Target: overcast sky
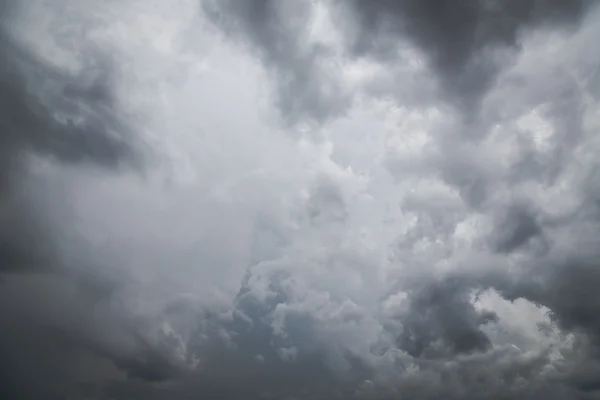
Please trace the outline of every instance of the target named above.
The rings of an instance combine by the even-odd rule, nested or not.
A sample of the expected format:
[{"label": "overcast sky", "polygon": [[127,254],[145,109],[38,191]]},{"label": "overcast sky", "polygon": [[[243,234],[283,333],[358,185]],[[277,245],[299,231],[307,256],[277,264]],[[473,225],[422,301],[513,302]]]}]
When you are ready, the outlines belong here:
[{"label": "overcast sky", "polygon": [[600,11],[593,0],[0,0],[0,398],[13,400],[330,399],[546,399],[553,400],[600,399]]}]

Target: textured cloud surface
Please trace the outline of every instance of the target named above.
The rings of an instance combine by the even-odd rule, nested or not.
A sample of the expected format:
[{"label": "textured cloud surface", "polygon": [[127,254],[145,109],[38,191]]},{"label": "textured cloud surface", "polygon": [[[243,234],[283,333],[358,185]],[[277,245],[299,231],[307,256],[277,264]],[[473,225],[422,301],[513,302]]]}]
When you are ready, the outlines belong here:
[{"label": "textured cloud surface", "polygon": [[600,399],[600,126],[600,10],[593,1],[526,0],[486,1],[435,1],[131,0],[96,2],[68,0],[0,0],[0,398],[18,399]]}]

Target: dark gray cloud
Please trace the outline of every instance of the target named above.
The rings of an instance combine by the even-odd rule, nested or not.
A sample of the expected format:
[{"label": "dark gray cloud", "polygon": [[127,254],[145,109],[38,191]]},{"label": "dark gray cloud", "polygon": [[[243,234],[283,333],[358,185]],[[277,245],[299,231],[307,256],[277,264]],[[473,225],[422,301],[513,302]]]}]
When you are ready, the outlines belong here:
[{"label": "dark gray cloud", "polygon": [[203,322],[201,330],[206,337],[203,341],[199,341],[197,351],[206,366],[201,369],[205,379],[211,379],[238,382],[240,393],[236,396],[251,395],[257,396],[268,393],[277,398],[293,395],[307,396],[317,398],[331,393],[343,384],[325,364],[324,355],[313,340],[309,320],[291,322],[290,332],[292,336],[284,337],[274,335],[271,323],[271,314],[277,305],[286,303],[285,296],[276,297],[263,304],[247,294],[238,297],[238,303],[233,312],[230,320],[221,321],[215,316]]},{"label": "dark gray cloud", "polygon": [[[442,89],[441,101],[461,106],[460,110],[439,108],[449,120],[426,131],[429,143],[406,159],[388,149],[387,167],[399,184],[414,185],[399,202],[407,222],[399,225],[394,249],[369,256],[385,235],[354,240],[354,234],[380,215],[357,199],[353,174],[322,154],[310,159],[312,171],[293,188],[302,194],[264,206],[246,243],[239,245],[213,227],[198,239],[191,223],[180,230],[168,217],[153,219],[142,211],[124,220],[140,223],[141,229],[123,229],[122,241],[131,232],[154,230],[158,238],[132,247],[142,256],[121,258],[86,241],[71,225],[59,179],[35,172],[40,159],[65,170],[102,169],[102,174],[119,173],[140,161],[134,132],[120,112],[110,56],[93,50],[83,56],[86,71],[75,76],[49,64],[10,35],[10,24],[2,20],[0,80],[0,273],[0,397],[12,399],[48,398],[65,399],[264,399],[591,399],[599,397],[600,345],[599,299],[600,189],[595,153],[599,150],[591,109],[599,57],[567,34],[576,55],[561,49],[565,64],[542,52],[531,69],[529,34],[592,26],[588,1],[403,1],[330,2],[349,24],[342,29],[352,61],[365,56],[393,69],[399,43],[406,40],[422,52]],[[277,105],[288,123],[308,119],[323,122],[341,114],[350,104],[340,81],[324,65],[331,50],[307,41],[312,4],[264,1],[203,1],[204,14],[238,44],[246,45],[263,62],[277,85]],[[224,253],[249,252],[234,261],[248,270],[228,312],[199,306],[183,297],[163,304],[160,291],[184,292],[176,280],[212,279],[207,269],[225,269]],[[553,346],[527,347],[529,338],[514,337],[511,315],[478,301],[488,293],[498,294],[508,304],[524,299],[549,312],[548,336],[563,335]],[[138,289],[146,294],[139,303],[161,303],[152,316],[130,312]],[[123,260],[142,265],[142,277],[129,275]],[[185,337],[166,328],[180,324],[193,332]],[[195,199],[186,211],[201,214],[204,203]],[[190,258],[176,240],[193,242]],[[243,208],[244,194],[229,203]],[[144,245],[167,242],[155,252]],[[240,153],[233,152],[226,164],[233,164]],[[166,264],[158,274],[153,263]],[[521,123],[524,115],[534,123]],[[411,136],[402,128],[399,136]]]},{"label": "dark gray cloud", "polygon": [[320,65],[322,60],[331,50],[320,45],[308,43],[308,26],[312,20],[310,5],[305,3],[291,3],[269,0],[254,0],[242,3],[234,1],[210,1],[202,1],[204,11],[212,22],[237,41],[249,46],[266,65],[269,73],[273,75],[277,89],[276,101],[285,119],[292,123],[304,119],[323,121],[343,112],[349,104],[349,100],[337,76]]},{"label": "dark gray cloud", "polygon": [[491,311],[480,311],[475,309],[469,297],[469,290],[462,287],[463,283],[458,280],[446,280],[437,284],[429,281],[425,287],[414,284],[410,285],[408,293],[409,304],[407,313],[398,317],[402,320],[403,332],[398,338],[399,347],[412,356],[418,358],[426,358],[452,357],[457,354],[484,351],[491,347],[491,341],[480,328],[484,324],[497,321],[497,316]]},{"label": "dark gray cloud", "polygon": [[131,134],[126,124],[119,118],[111,92],[111,78],[110,65],[102,54],[94,54],[86,58],[88,64],[82,74],[75,76],[62,71],[39,58],[29,49],[17,41],[11,29],[11,17],[18,13],[18,2],[6,1],[1,7],[6,10],[2,15],[2,25],[0,33],[0,50],[2,57],[0,68],[0,106],[2,114],[0,118],[0,199],[3,222],[0,237],[1,270],[40,267],[40,259],[49,259],[50,246],[47,242],[49,237],[35,214],[43,211],[34,209],[44,206],[31,204],[31,190],[23,187],[28,178],[29,164],[34,156],[66,164],[84,164],[113,168],[117,168],[124,164],[139,165],[141,155],[134,150]]},{"label": "dark gray cloud", "polygon": [[[440,326],[445,320],[458,333],[469,327],[476,328],[475,321],[493,322],[493,315],[480,311],[475,313],[471,302],[457,302],[447,297],[454,292],[448,289],[454,287],[461,297],[489,289],[495,290],[508,300],[526,299],[547,309],[555,329],[565,334],[574,334],[577,342],[575,354],[564,353],[566,364],[556,378],[579,396],[589,393],[597,394],[597,379],[594,374],[599,364],[598,341],[600,337],[599,323],[596,312],[598,305],[596,289],[599,282],[598,267],[598,230],[599,224],[596,198],[589,192],[594,192],[597,183],[592,179],[583,179],[579,206],[570,214],[557,218],[539,209],[534,210],[517,202],[500,212],[494,222],[491,238],[487,242],[493,252],[519,257],[510,265],[504,257],[499,269],[487,270],[484,259],[478,261],[480,270],[468,270],[458,276],[452,274],[444,279],[441,286],[444,290],[438,300],[411,306],[410,313],[414,310],[426,328],[425,345],[430,344],[435,339],[446,340],[445,331],[437,332],[432,327]],[[481,331],[475,330],[470,332],[473,338],[470,342],[474,349],[477,343],[486,343],[487,338]],[[431,315],[432,311],[443,311],[434,317],[435,322],[423,323],[423,316]],[[415,287],[420,298],[430,292]],[[465,319],[469,315],[486,317]]]},{"label": "dark gray cloud", "polygon": [[[418,316],[404,321],[417,321],[427,327],[421,337],[409,331],[400,335],[400,343],[411,344],[413,351],[452,342],[442,324],[448,315],[450,321],[462,321],[452,328],[473,334],[472,349],[488,354],[492,351],[474,345],[486,342],[488,329],[477,324],[477,315],[471,301],[456,301],[488,289],[495,290],[507,300],[525,299],[547,309],[556,331],[576,337],[578,351],[564,355],[562,362],[544,362],[548,368],[557,368],[553,377],[543,374],[529,380],[526,391],[512,384],[492,392],[497,398],[536,397],[548,386],[557,398],[593,398],[597,396],[597,379],[593,377],[597,367],[598,323],[595,319],[598,253],[597,181],[594,177],[595,163],[590,155],[598,150],[593,129],[586,125],[587,100],[595,91],[589,80],[598,68],[598,52],[588,52],[591,36],[577,43],[597,27],[597,14],[582,13],[590,4],[545,2],[501,3],[497,20],[489,21],[488,11],[476,10],[487,3],[459,3],[474,13],[472,21],[467,13],[457,14],[448,21],[435,19],[451,16],[425,9],[427,2],[357,2],[356,9],[365,9],[356,15],[365,36],[359,35],[356,51],[366,56],[376,54],[379,58],[392,54],[394,44],[389,38],[405,36],[423,50],[453,101],[472,100],[474,106],[460,110],[471,121],[455,123],[457,118],[430,131],[432,140],[419,162],[412,165],[398,159],[390,159],[390,170],[399,181],[426,178],[441,181],[446,188],[460,196],[460,206],[451,195],[442,206],[432,206],[418,189],[405,198],[402,208],[416,218],[416,224],[400,241],[401,261],[414,267],[413,273],[429,285],[418,285],[404,276],[400,277],[411,288],[408,308],[400,315]],[[512,49],[511,62],[496,70],[484,71],[485,80],[473,90],[461,84],[461,77],[473,78],[468,68],[471,60],[485,57],[486,52],[504,47]],[[538,46],[553,46],[547,41],[526,38],[537,27],[565,39],[574,47],[572,52],[563,49],[564,59],[560,61],[541,52],[544,61],[528,55],[535,40]],[[470,254],[463,258],[452,239],[461,221],[470,214],[478,222],[489,223],[470,244]],[[458,276],[452,273],[436,279],[427,272],[428,262],[435,263],[444,258],[457,263]],[[514,150],[512,158],[496,157],[508,137]],[[493,31],[501,15],[514,17],[505,30]],[[429,244],[427,255],[415,256],[415,249],[425,241]],[[475,383],[469,398],[481,398]],[[483,24],[481,42],[476,42],[478,25]],[[473,37],[475,41],[454,41],[456,36]],[[427,302],[429,294],[438,294],[439,300]],[[575,27],[568,33],[561,29],[565,26]],[[435,315],[432,321],[424,322],[427,315]],[[447,288],[442,292],[425,289]],[[465,24],[454,28],[452,23]]]},{"label": "dark gray cloud", "polygon": [[511,204],[508,209],[501,213],[496,220],[497,227],[494,232],[494,236],[491,240],[491,245],[496,251],[509,253],[529,243],[535,238],[539,238],[543,241],[543,236],[542,228],[538,222],[535,214],[528,210],[526,206],[518,204]]},{"label": "dark gray cloud", "polygon": [[129,143],[130,137],[124,122],[119,119],[110,88],[111,82],[110,64],[107,60],[108,55],[97,53],[86,58],[86,67],[82,73],[76,76],[64,72],[36,57],[31,50],[21,45],[13,37],[10,29],[3,27],[2,38],[3,62],[1,66],[2,102],[3,113],[2,126],[3,134],[2,138],[5,151],[21,156],[20,152],[32,152],[52,157],[62,162],[88,162],[111,167],[117,166],[124,162],[131,162],[135,154]]},{"label": "dark gray cloud", "polygon": [[550,24],[553,28],[574,24],[584,15],[591,2],[584,0],[569,1],[541,0],[475,1],[468,0],[450,1],[441,4],[437,1],[399,0],[377,0],[372,2],[358,1],[340,2],[340,7],[345,11],[338,17],[347,19],[354,27],[349,44],[353,54],[390,60],[396,58],[399,43],[408,41],[413,43],[424,53],[434,72],[439,76],[441,84],[452,102],[470,108],[477,107],[478,100],[492,84],[498,72],[513,61],[506,50],[516,50],[519,46],[521,35],[534,28]]},{"label": "dark gray cloud", "polygon": [[[370,2],[358,1],[338,2],[337,11],[332,14],[337,27],[345,27],[346,44],[351,56],[396,61],[400,58],[399,45],[407,42],[416,45],[425,55],[442,88],[440,95],[453,104],[470,109],[476,108],[480,99],[493,84],[497,75],[514,62],[514,53],[518,51],[522,36],[537,28],[569,28],[576,25],[586,14],[593,2],[582,0],[567,2],[551,0],[503,1],[447,1],[441,6],[435,1],[383,0]],[[322,121],[342,113],[351,103],[333,76],[318,65],[330,49],[308,43],[307,30],[312,18],[308,4],[301,3],[290,5],[284,2],[261,0],[241,5],[227,1],[205,1],[202,6],[211,20],[242,43],[249,44],[267,66],[277,82],[279,107],[285,117],[293,121],[306,116]],[[396,85],[408,85],[408,82],[395,82],[387,91],[396,91]],[[423,81],[421,91],[426,91],[427,82]],[[412,97],[424,97],[413,92]]]},{"label": "dark gray cloud", "polygon": [[[112,74],[109,56],[91,50],[82,73],[75,75],[53,66],[19,41],[13,30],[23,3],[8,0],[0,2],[0,178],[0,316],[1,392],[4,398],[18,399],[49,398],[81,398],[75,391],[79,382],[121,378],[121,370],[144,379],[164,379],[179,371],[166,354],[117,319],[91,317],[118,286],[102,273],[84,273],[94,262],[91,254],[79,259],[70,259],[83,242],[68,240],[64,233],[69,221],[62,212],[65,207],[60,181],[35,173],[35,164],[41,160],[56,165],[81,168],[94,167],[115,171],[125,168],[140,169],[143,155],[136,146],[131,129],[120,116],[112,90]],[[111,335],[119,335],[130,343],[115,344],[105,339]]]},{"label": "dark gray cloud", "polygon": [[100,300],[86,282],[62,275],[32,274],[6,276],[0,291],[0,317],[4,324],[0,334],[0,352],[3,356],[1,366],[3,371],[1,389],[10,393],[10,398],[25,399],[47,396],[51,398],[80,398],[80,387],[97,387],[107,382],[123,380],[129,378],[153,382],[183,375],[183,368],[171,358],[168,342],[156,343],[140,333],[140,326],[123,311],[109,306],[105,296]]}]

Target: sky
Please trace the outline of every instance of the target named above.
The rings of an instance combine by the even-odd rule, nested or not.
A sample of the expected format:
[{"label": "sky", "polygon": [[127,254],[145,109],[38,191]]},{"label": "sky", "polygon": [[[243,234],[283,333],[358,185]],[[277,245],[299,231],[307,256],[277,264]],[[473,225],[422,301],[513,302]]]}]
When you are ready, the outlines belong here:
[{"label": "sky", "polygon": [[0,398],[19,400],[256,399],[291,400],[334,399],[404,399],[419,400],[600,399],[600,59],[600,8],[590,0],[109,0],[0,0]]}]

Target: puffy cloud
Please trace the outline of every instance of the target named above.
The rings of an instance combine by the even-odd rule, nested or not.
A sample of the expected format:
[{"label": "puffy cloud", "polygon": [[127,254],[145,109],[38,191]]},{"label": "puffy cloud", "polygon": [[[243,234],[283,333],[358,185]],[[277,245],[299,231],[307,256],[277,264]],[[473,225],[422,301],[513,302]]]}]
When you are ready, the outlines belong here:
[{"label": "puffy cloud", "polygon": [[0,148],[0,230],[2,391],[6,398],[267,398],[564,399],[597,397],[599,364],[596,301],[598,245],[598,90],[598,10],[586,1],[452,2],[442,5],[428,1],[319,2],[127,1],[96,4],[63,0],[56,2],[2,3],[2,104]]}]

